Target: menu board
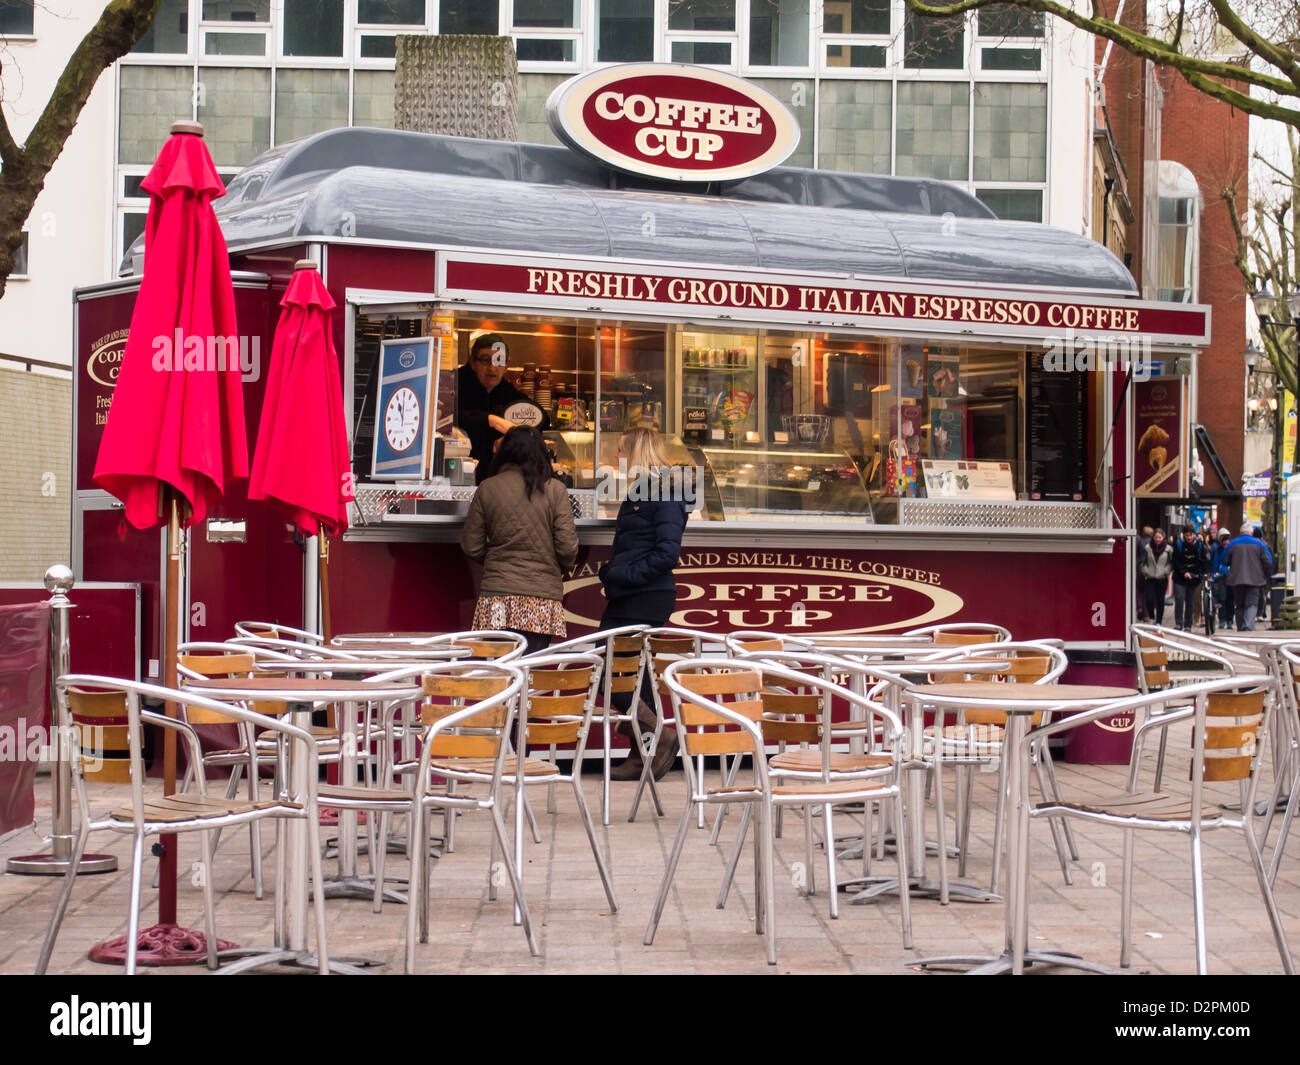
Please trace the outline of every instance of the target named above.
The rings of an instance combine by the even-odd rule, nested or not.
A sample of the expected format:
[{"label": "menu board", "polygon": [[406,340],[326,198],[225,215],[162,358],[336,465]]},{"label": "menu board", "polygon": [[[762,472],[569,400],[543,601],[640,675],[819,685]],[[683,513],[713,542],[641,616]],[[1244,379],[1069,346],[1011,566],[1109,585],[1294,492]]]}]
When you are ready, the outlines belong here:
[{"label": "menu board", "polygon": [[928,499],[941,498],[979,500],[1016,500],[1014,480],[1010,463],[938,460],[922,459],[921,464]]},{"label": "menu board", "polygon": [[1087,473],[1087,406],[1085,373],[1076,371],[1052,371],[1044,369],[1042,353],[1030,353],[1028,365],[1027,491],[1030,499],[1083,501],[1086,497]]}]

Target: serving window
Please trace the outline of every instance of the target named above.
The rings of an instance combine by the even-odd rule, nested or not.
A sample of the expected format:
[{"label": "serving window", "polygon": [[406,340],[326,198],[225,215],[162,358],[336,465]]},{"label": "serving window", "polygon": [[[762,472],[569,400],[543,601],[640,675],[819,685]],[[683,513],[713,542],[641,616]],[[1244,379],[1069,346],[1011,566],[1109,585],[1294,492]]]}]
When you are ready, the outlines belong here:
[{"label": "serving window", "polygon": [[[927,522],[909,500],[983,501],[1088,500],[1094,496],[1085,485],[1087,400],[1083,373],[1044,374],[1042,360],[1023,346],[915,341],[886,337],[702,324],[638,323],[477,314],[461,311],[443,319],[434,417],[429,424],[428,485],[472,488],[492,458],[474,425],[472,408],[492,396],[492,413],[516,424],[537,424],[550,444],[557,474],[575,495],[581,516],[612,517],[623,495],[618,446],[624,431],[643,426],[663,431],[673,462],[692,471],[692,522],[803,523],[824,526]],[[356,315],[355,344],[355,440],[358,471],[367,468],[374,434],[373,383],[366,375],[384,338],[427,335],[434,319],[427,310],[405,317]],[[475,359],[496,361],[496,371],[475,376]]]}]

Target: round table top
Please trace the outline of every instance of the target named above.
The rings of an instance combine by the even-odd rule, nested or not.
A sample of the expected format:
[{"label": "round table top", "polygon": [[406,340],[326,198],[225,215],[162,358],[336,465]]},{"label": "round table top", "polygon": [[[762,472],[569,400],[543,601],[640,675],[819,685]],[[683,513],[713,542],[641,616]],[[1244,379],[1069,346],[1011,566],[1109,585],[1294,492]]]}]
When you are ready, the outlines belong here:
[{"label": "round table top", "polygon": [[422,694],[422,686],[410,682],[381,684],[368,681],[320,678],[238,677],[187,681],[184,688],[215,698],[253,698],[260,701],[304,701],[304,693],[316,701],[345,701],[363,698],[382,699],[410,698]]},{"label": "round table top", "polygon": [[408,658],[415,657],[426,657],[430,659],[442,659],[464,657],[472,654],[472,649],[463,645],[444,645],[433,647],[415,644],[406,644],[399,641],[350,641],[332,649],[337,653],[367,656],[384,656]]},{"label": "round table top", "polygon": [[995,688],[987,682],[967,682],[918,685],[906,688],[906,694],[921,696],[925,701],[959,703],[969,705],[975,702],[986,702],[1012,713],[1055,707],[1070,703],[1098,703],[1113,699],[1132,697],[1139,695],[1137,689],[1092,685],[1068,684],[999,684]]},{"label": "round table top", "polygon": [[1218,634],[1208,639],[1240,643],[1276,643],[1293,642],[1300,643],[1300,630],[1262,630],[1245,632],[1232,631]]}]

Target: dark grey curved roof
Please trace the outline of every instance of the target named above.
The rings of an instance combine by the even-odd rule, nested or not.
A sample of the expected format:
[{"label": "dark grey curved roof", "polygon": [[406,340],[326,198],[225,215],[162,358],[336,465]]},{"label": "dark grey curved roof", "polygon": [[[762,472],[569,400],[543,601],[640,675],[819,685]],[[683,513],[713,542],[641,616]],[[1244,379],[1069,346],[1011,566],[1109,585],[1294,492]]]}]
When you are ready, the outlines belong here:
[{"label": "dark grey curved roof", "polygon": [[287,239],[349,236],[357,239],[777,270],[976,283],[1003,286],[1043,285],[1127,293],[1136,289],[1122,263],[1100,245],[1076,234],[1037,224],[997,220],[976,198],[941,182],[782,167],[724,188],[637,183],[565,148],[346,127],[271,149],[239,173],[216,208],[230,250]]}]

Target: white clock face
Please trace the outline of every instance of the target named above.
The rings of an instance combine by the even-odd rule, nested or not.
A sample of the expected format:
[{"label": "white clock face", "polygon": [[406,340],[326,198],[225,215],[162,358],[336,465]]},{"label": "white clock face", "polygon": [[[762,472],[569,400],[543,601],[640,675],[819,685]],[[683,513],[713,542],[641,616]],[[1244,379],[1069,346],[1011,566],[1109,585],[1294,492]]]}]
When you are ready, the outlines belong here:
[{"label": "white clock face", "polygon": [[418,396],[411,388],[403,386],[397,389],[391,396],[387,405],[384,424],[386,439],[395,452],[404,452],[412,445],[418,434],[420,422],[420,405]]}]

